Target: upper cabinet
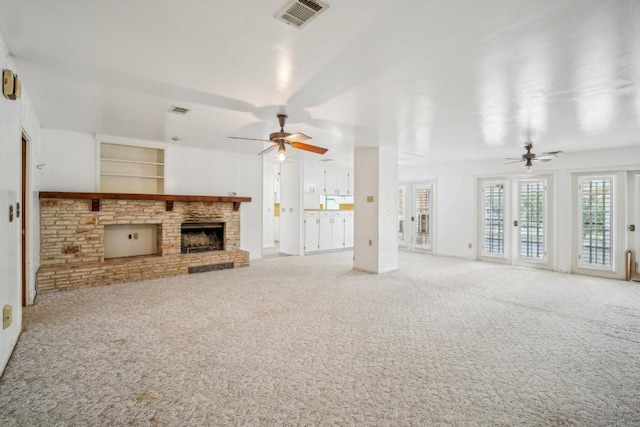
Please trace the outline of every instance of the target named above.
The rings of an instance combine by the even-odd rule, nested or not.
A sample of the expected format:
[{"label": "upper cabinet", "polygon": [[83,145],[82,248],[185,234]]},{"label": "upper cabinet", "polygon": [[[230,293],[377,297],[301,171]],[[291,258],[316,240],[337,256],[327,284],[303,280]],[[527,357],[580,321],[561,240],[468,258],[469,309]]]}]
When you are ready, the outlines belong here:
[{"label": "upper cabinet", "polygon": [[319,167],[307,166],[305,164],[304,171],[304,193],[319,194],[325,194],[325,170]]},{"label": "upper cabinet", "polygon": [[351,178],[352,172],[344,170],[326,168],[326,195],[353,195],[353,190]]},{"label": "upper cabinet", "polygon": [[164,150],[162,149],[100,142],[100,192],[119,193],[164,194]]},{"label": "upper cabinet", "polygon": [[353,195],[353,174],[351,171],[333,168],[325,168],[310,166],[305,166],[304,171],[304,192],[326,195],[345,195],[343,196]]}]

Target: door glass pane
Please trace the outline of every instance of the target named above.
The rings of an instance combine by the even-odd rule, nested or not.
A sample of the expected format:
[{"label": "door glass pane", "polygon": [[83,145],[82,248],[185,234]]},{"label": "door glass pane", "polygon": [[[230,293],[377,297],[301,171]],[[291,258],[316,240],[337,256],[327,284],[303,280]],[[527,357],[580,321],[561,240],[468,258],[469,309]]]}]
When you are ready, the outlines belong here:
[{"label": "door glass pane", "polygon": [[415,232],[414,239],[416,245],[426,245],[430,242],[429,227],[429,207],[431,195],[431,188],[429,187],[415,188],[415,198],[414,202],[415,206]]},{"label": "door glass pane", "polygon": [[490,184],[483,187],[483,227],[484,231],[483,240],[483,252],[493,254],[504,254],[504,213],[505,197],[503,184]]},{"label": "door glass pane", "polygon": [[399,245],[405,243],[404,226],[404,214],[405,208],[404,210],[405,200],[405,187],[401,186],[398,190],[398,236],[397,236]]},{"label": "door glass pane", "polygon": [[612,266],[612,177],[596,177],[592,178],[584,178],[581,184],[582,212],[582,240],[580,256],[582,263],[608,267]]},{"label": "door glass pane", "polygon": [[545,185],[543,181],[522,181],[519,186],[520,192],[520,229],[519,238],[520,256],[526,258],[542,259],[545,255],[544,228],[544,197]]}]

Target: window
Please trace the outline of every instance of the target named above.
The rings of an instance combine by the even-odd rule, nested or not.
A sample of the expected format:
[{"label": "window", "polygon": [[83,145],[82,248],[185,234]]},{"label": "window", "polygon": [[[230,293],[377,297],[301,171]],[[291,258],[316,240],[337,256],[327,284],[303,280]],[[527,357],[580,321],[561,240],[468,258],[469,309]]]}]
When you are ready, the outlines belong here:
[{"label": "window", "polygon": [[503,255],[505,251],[504,242],[505,244],[505,223],[504,225],[505,193],[504,184],[492,183],[488,183],[483,186],[482,192],[483,202],[483,252],[486,254]]},{"label": "window", "polygon": [[606,269],[613,269],[613,177],[608,175],[603,177],[585,177],[581,178],[579,187],[581,203],[581,222],[579,256],[580,264],[584,267]]},{"label": "window", "polygon": [[545,182],[541,180],[519,181],[519,210],[520,214],[519,242],[520,258],[539,260],[546,256],[545,245]]}]

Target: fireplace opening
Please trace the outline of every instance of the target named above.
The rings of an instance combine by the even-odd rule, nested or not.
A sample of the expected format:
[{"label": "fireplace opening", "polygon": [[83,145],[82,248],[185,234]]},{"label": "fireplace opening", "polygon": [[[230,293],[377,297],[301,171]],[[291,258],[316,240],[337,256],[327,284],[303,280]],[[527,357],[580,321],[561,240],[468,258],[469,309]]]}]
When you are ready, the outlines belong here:
[{"label": "fireplace opening", "polygon": [[212,222],[210,223],[183,223],[181,227],[181,253],[194,253],[224,250],[224,222]]}]

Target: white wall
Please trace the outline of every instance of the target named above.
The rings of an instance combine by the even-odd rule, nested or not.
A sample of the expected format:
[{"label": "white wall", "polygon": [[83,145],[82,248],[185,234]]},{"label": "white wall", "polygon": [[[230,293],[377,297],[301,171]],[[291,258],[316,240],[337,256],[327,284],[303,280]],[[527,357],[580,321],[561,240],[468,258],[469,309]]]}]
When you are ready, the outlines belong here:
[{"label": "white wall", "polygon": [[[250,252],[250,259],[254,260],[262,257],[262,162],[259,156],[232,153],[178,146],[168,145],[165,154],[165,194],[172,194],[227,196],[235,192],[238,196],[251,197],[253,201],[241,204],[241,248]],[[43,147],[40,162],[45,164],[42,183],[43,191],[67,191],[90,192],[97,191],[97,170],[96,139],[92,134],[50,129],[45,129],[42,133]],[[118,137],[105,137],[123,143],[129,141],[133,146],[141,141]],[[158,146],[165,146],[165,143],[153,143]]]},{"label": "white wall", "polygon": [[[5,305],[13,307],[13,323],[6,329],[0,328],[0,373],[3,371],[20,334],[22,323],[22,291],[20,246],[21,248],[21,217],[9,222],[9,205],[15,208],[21,197],[21,160],[22,132],[26,134],[28,141],[27,164],[27,205],[21,207],[22,213],[26,212],[27,224],[27,272],[27,303],[32,303],[35,296],[34,279],[39,263],[35,256],[39,251],[39,235],[36,220],[39,214],[37,195],[40,180],[40,176],[35,167],[40,152],[40,123],[28,97],[28,82],[23,82],[23,94],[20,100],[9,100],[0,95],[0,311]],[[8,51],[0,35],[0,69],[10,69],[20,74],[8,54]]]},{"label": "white wall", "polygon": [[41,170],[43,187],[43,191],[58,191],[91,192],[97,191],[96,174],[96,144],[94,134],[42,128],[42,145],[40,163],[45,163]]},{"label": "white wall", "polygon": [[[566,153],[549,163],[535,163],[532,174],[524,174],[524,166],[520,164],[504,165],[500,160],[480,163],[467,163],[401,168],[399,172],[401,183],[418,182],[435,179],[437,185],[436,202],[436,246],[437,254],[469,258],[477,258],[478,199],[477,194],[477,180],[484,177],[532,177],[538,174],[551,176],[553,181],[553,207],[552,218],[554,234],[554,245],[552,267],[555,271],[568,272],[573,271],[573,249],[575,234],[573,177],[576,173],[627,170],[640,170],[640,147],[623,149],[590,151],[582,153]],[[467,247],[472,242],[472,249]]]}]

